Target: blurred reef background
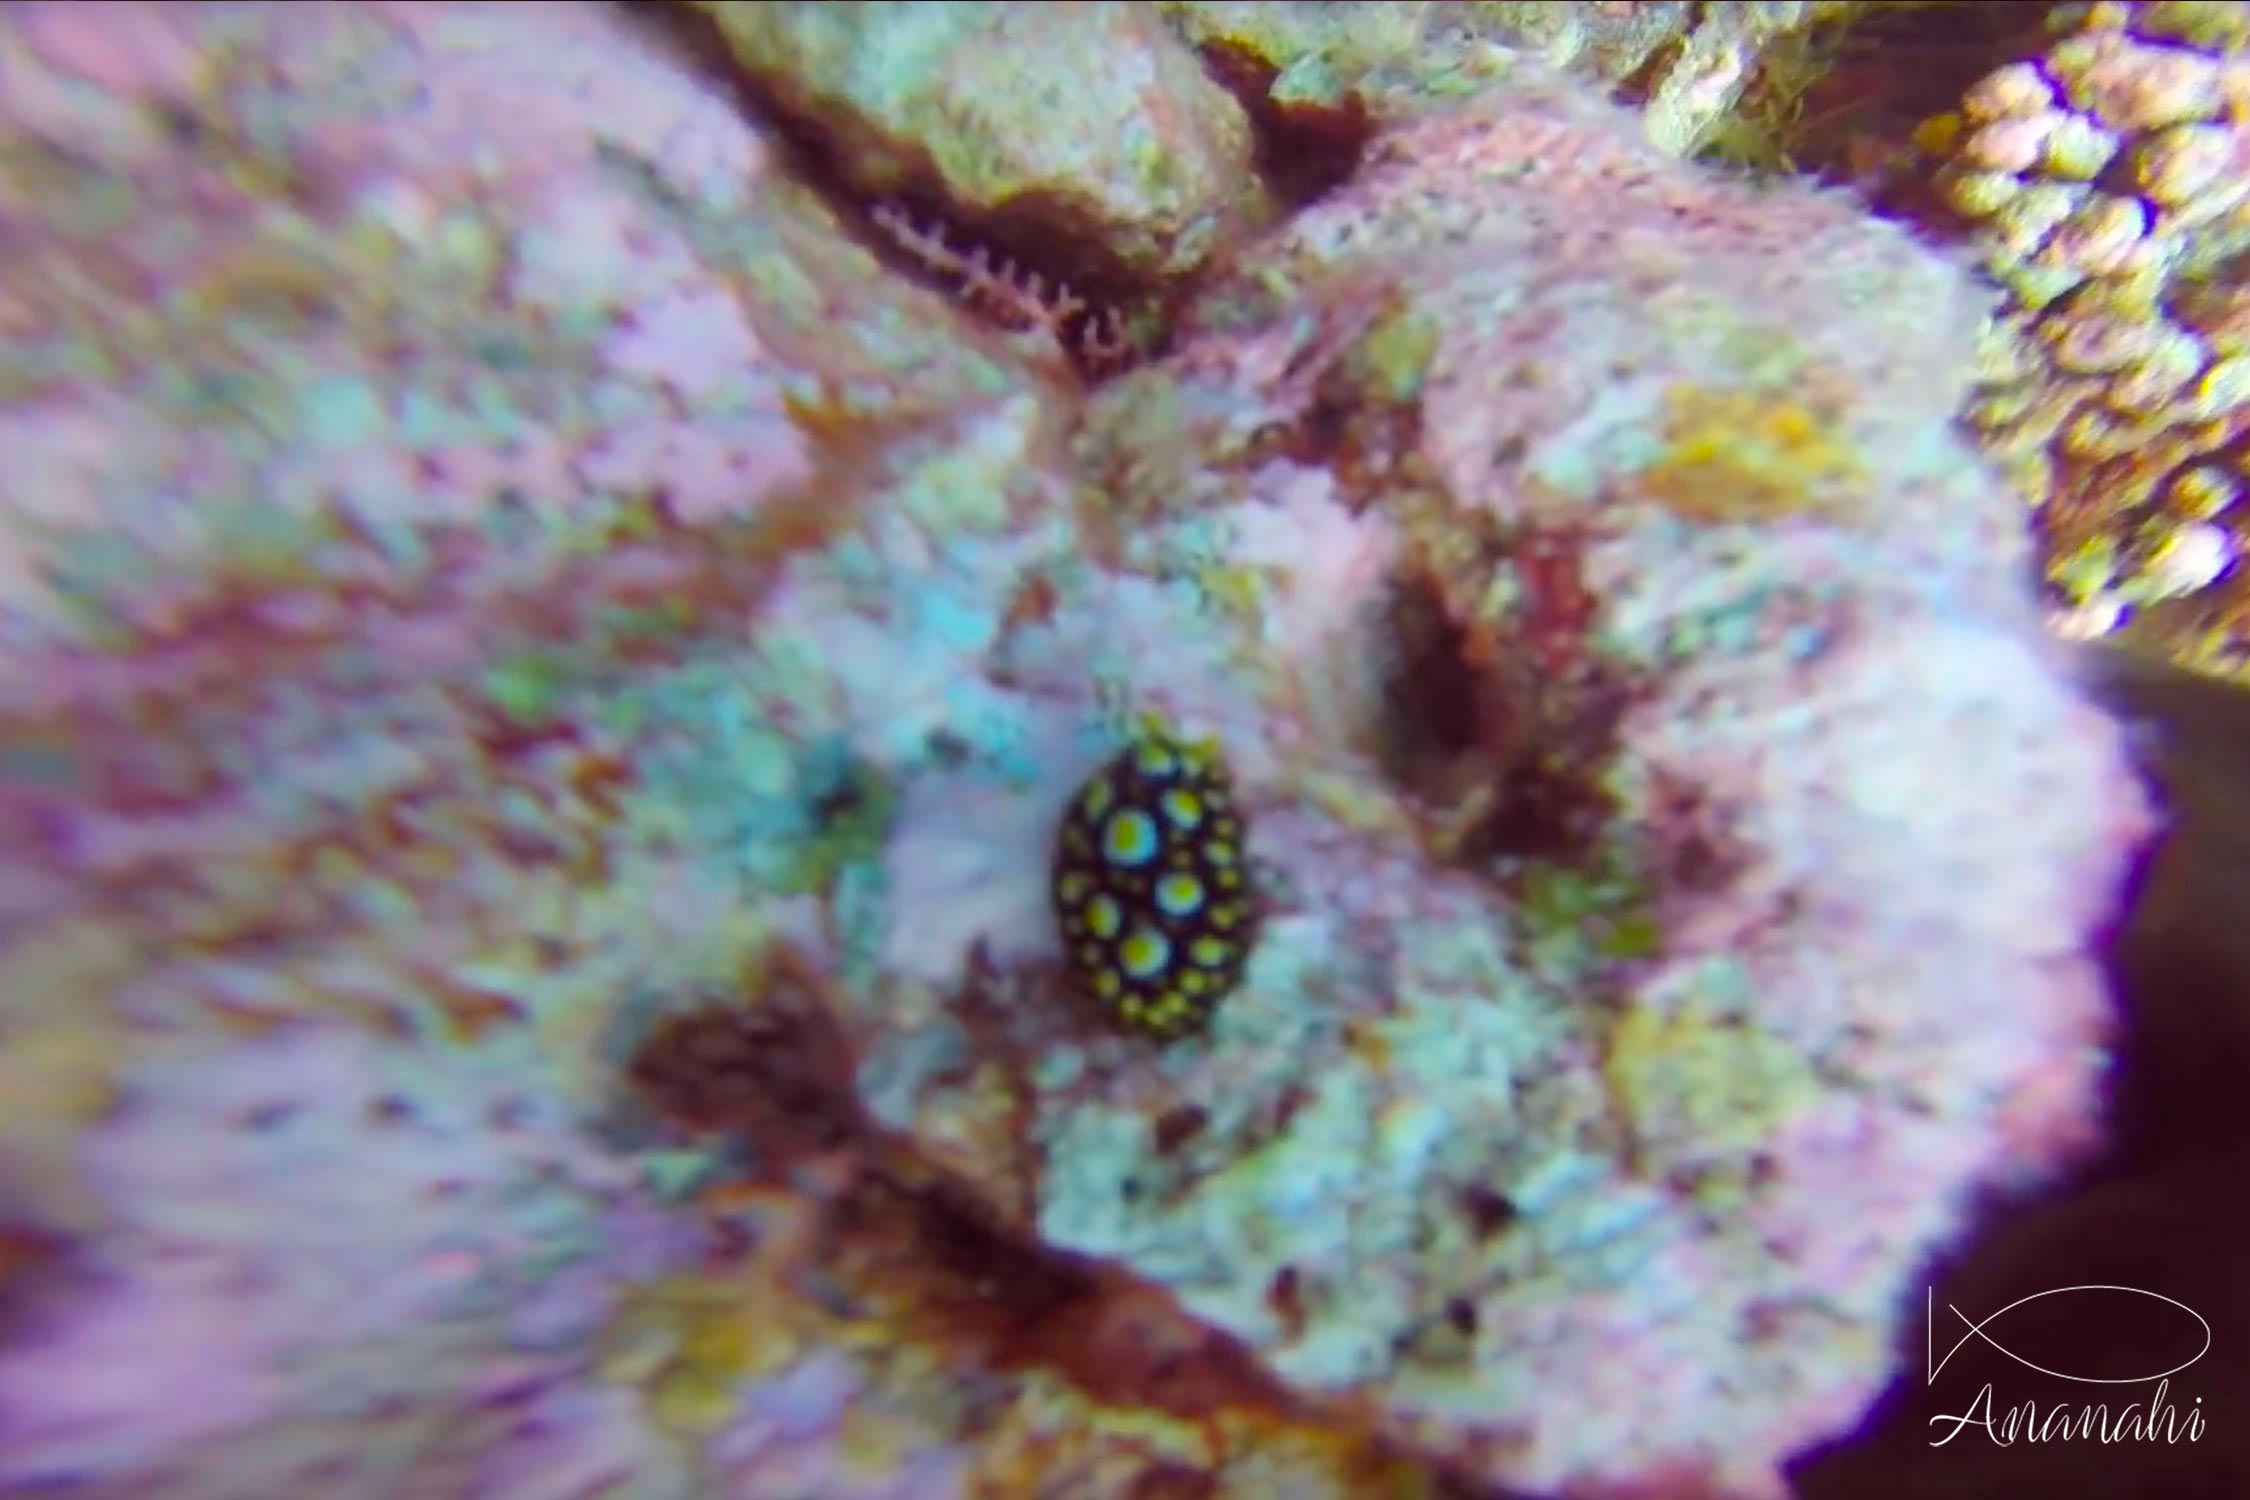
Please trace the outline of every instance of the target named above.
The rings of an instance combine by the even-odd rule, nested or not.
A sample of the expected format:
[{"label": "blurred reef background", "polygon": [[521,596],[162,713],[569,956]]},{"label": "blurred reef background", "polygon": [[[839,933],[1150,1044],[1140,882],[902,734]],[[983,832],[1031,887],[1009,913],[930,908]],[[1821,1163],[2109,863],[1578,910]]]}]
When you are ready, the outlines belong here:
[{"label": "blurred reef background", "polygon": [[1928,1274],[1992,1196],[2035,1192],[2099,1149],[2116,1018],[2099,949],[2156,818],[2122,723],[2077,680],[2074,646],[2113,639],[2229,680],[2250,664],[2241,551],[2250,468],[2250,10],[2234,3],[430,4],[21,4],[0,22],[0,1454],[0,1494],[402,1500],[1780,1496],[1794,1457],[1852,1431],[1907,1349]]}]

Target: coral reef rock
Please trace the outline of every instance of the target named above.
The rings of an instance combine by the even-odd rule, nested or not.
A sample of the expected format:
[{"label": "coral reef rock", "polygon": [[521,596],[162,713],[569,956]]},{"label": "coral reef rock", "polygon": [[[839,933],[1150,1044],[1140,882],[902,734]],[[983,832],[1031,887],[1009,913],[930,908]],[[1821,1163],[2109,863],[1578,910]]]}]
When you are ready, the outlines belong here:
[{"label": "coral reef rock", "polygon": [[864,196],[934,195],[963,218],[999,220],[1015,230],[1098,247],[1144,279],[1177,276],[1200,266],[1235,221],[1250,184],[1251,135],[1243,110],[1165,30],[1150,7],[1111,0],[1033,5],[821,4],[700,0],[698,8],[716,21],[733,56],[776,104],[823,142],[836,170]]},{"label": "coral reef rock", "polygon": [[[1953,431],[1984,309],[1963,271],[1830,194],[1726,181],[1662,153],[1628,113],[1523,59],[1506,86],[1383,128],[1332,192],[1210,262],[1163,355],[1088,390],[918,283],[676,27],[600,4],[53,5],[0,15],[0,836],[0,1098],[0,1490],[86,1496],[971,1497],[1779,1494],[1786,1457],[1849,1426],[1887,1377],[1899,1324],[1979,1188],[2039,1182],[2090,1142],[2111,1016],[2090,945],[2149,817],[2120,740],[2043,637],[2020,505]],[[857,75],[835,49],[866,14],[732,15],[804,95],[885,132],[990,102],[1009,182],[1046,182],[1067,142],[1108,153],[1058,232],[1166,276],[1243,203],[1241,123],[1132,7],[918,7]],[[1259,907],[1238,986],[1181,1037],[1121,1027],[1062,947],[1050,883],[1066,806],[1152,717],[1224,748],[1239,862]],[[974,82],[1067,51],[1004,109]]]}]

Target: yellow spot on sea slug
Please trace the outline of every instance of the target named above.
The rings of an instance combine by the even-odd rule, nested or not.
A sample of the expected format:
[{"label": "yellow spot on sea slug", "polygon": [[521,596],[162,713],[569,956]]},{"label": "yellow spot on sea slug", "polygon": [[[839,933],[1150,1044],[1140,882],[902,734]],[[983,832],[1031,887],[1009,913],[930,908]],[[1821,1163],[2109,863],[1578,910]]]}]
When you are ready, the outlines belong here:
[{"label": "yellow spot on sea slug", "polygon": [[1110,896],[1102,895],[1094,898],[1085,907],[1085,916],[1087,924],[1095,936],[1106,941],[1115,937],[1122,924],[1122,911],[1118,903]]},{"label": "yellow spot on sea slug", "polygon": [[1136,867],[1154,858],[1159,846],[1159,834],[1153,819],[1139,809],[1127,808],[1116,813],[1108,820],[1104,835],[1104,853],[1112,863]]},{"label": "yellow spot on sea slug", "polygon": [[1203,893],[1201,885],[1193,875],[1181,873],[1166,876],[1158,884],[1156,890],[1156,903],[1161,910],[1172,916],[1189,916],[1202,905]]},{"label": "yellow spot on sea slug", "polygon": [[1121,946],[1119,956],[1126,974],[1137,979],[1151,978],[1164,970],[1171,956],[1170,943],[1162,934],[1151,928],[1140,928],[1128,937]]}]

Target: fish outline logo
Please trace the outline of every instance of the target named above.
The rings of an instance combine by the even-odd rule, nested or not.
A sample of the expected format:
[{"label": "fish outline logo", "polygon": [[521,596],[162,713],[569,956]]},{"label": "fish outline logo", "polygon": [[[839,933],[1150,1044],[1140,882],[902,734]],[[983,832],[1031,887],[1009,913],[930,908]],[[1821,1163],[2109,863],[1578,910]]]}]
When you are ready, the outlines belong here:
[{"label": "fish outline logo", "polygon": [[[2135,1385],[2167,1379],[2197,1363],[2211,1349],[2212,1333],[2208,1320],[2186,1304],[2164,1294],[2117,1284],[2080,1284],[2038,1292],[2021,1297],[1975,1322],[1950,1302],[1947,1307],[1967,1328],[1943,1358],[1934,1360],[1934,1288],[1925,1288],[1926,1385],[1934,1384],[1936,1376],[1968,1340],[1976,1337],[2024,1367],[2049,1377],[2094,1385]],[[2202,1328],[2203,1342],[2195,1353],[2169,1369],[2148,1374],[2123,1377],[2089,1377],[2046,1368],[2020,1356],[1984,1330],[2020,1306],[2047,1297],[2087,1291],[2100,1292],[2123,1292],[2155,1299],[2186,1312]]]}]

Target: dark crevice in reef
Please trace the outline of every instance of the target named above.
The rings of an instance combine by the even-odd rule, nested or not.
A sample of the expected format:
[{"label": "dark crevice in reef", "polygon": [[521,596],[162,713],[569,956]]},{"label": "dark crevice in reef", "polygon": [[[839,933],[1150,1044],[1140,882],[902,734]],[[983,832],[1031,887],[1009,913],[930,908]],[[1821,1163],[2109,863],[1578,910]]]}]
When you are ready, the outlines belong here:
[{"label": "dark crevice in reef", "polygon": [[1358,92],[1347,93],[1340,104],[1331,107],[1278,101],[1270,92],[1280,69],[1244,46],[1216,40],[1198,48],[1207,71],[1240,102],[1254,129],[1254,166],[1286,209],[1300,208],[1341,186],[1353,176],[1377,127]]},{"label": "dark crevice in reef", "polygon": [[642,1099],[659,1117],[688,1132],[730,1132],[754,1150],[762,1167],[780,1176],[792,1165],[822,1152],[857,1147],[874,1128],[853,1090],[856,1055],[832,1013],[794,985],[774,985],[764,1003],[753,1007],[718,1002],[659,1021],[634,1051],[626,1075]]},{"label": "dark crevice in reef", "polygon": [[[1859,8],[1773,41],[1752,71],[1732,116],[1739,124],[1738,137],[1754,138],[1791,173],[1857,191],[1878,215],[1951,239],[1965,227],[1934,188],[1928,163],[1912,144],[1918,128],[1937,116],[1956,113],[1970,87],[2002,66],[2043,52],[2057,4],[2052,0],[2026,0],[2008,4],[1961,4]],[[1704,154],[1725,161],[1728,152],[1721,142]]]},{"label": "dark crevice in reef", "polygon": [[1638,111],[1645,108],[1658,86],[1685,53],[1687,32],[1701,19],[1699,15],[1684,24],[1681,29],[1655,46],[1636,68],[1615,81],[1610,96],[1618,103]]},{"label": "dark crevice in reef", "polygon": [[[997,1209],[979,1188],[929,1159],[911,1138],[874,1120],[856,1094],[859,1053],[815,969],[787,954],[750,998],[718,996],[645,1026],[625,1068],[640,1108],[680,1133],[726,1141],[740,1152],[734,1169],[749,1182],[799,1185],[818,1222],[787,1268],[822,1290],[806,1295],[849,1316],[880,1317],[904,1341],[921,1341],[988,1371],[1041,1371],[1069,1383],[1099,1404],[1195,1421],[1235,1417],[1332,1433],[1345,1470],[1389,1491],[1454,1500],[1523,1500],[1445,1460],[1431,1461],[1378,1432],[1351,1406],[1332,1408],[1292,1392],[1238,1339],[1189,1315],[1166,1290],[1116,1263],[1049,1245]],[[1151,1495],[1216,1493],[1210,1471],[1157,1468],[1143,1481]]]},{"label": "dark crevice in reef", "polygon": [[1619,726],[1634,694],[1627,676],[1592,653],[1586,640],[1591,600],[1577,597],[1568,541],[1543,534],[1525,534],[1500,551],[1523,585],[1515,610],[1491,624],[1463,622],[1433,575],[1411,565],[1395,578],[1388,614],[1391,648],[1377,752],[1387,774],[1428,810],[1431,852],[1441,859],[1471,867],[1528,861],[1581,864],[1593,858],[1618,809],[1601,779],[1617,752]]},{"label": "dark crevice in reef", "polygon": [[1382,761],[1387,774],[1408,786],[1428,781],[1442,763],[1474,753],[1495,710],[1484,702],[1486,682],[1469,659],[1469,631],[1452,617],[1432,582],[1424,575],[1409,572],[1394,579],[1386,613],[1395,652],[1384,683]]},{"label": "dark crevice in reef", "polygon": [[995,1369],[1048,1369],[1105,1402],[1194,1417],[1237,1408],[1293,1416],[1297,1403],[1235,1338],[1186,1316],[1163,1290],[1106,1261],[1049,1246],[1008,1220],[974,1187],[926,1158],[913,1141],[872,1118],[855,1091],[858,1052],[811,967],[792,961],[762,984],[756,1001],[718,1000],[656,1022],[635,1048],[625,1070],[642,1106],[675,1130],[737,1146],[750,1180],[771,1184],[825,1180],[813,1255],[821,1279],[851,1300],[895,1311],[903,1331],[979,1357]]}]

